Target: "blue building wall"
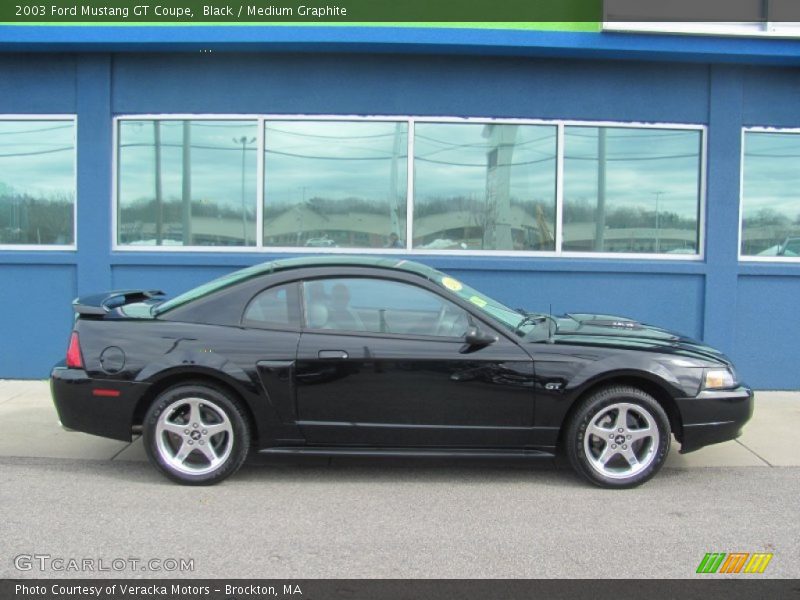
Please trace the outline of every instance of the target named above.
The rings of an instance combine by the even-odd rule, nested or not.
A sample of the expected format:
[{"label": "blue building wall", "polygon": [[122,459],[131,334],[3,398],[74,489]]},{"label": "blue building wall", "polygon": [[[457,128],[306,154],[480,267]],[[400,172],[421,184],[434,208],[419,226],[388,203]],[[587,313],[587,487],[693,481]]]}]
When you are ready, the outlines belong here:
[{"label": "blue building wall", "polygon": [[71,321],[69,302],[74,296],[103,289],[126,287],[158,287],[175,294],[230,270],[276,257],[275,253],[249,254],[111,252],[112,117],[124,113],[240,113],[432,115],[700,123],[708,125],[706,255],[703,261],[425,256],[416,259],[451,272],[511,305],[539,310],[611,312],[662,325],[710,342],[731,355],[747,382],[761,389],[800,389],[800,344],[800,321],[795,314],[800,294],[800,265],[748,264],[737,261],[739,178],[742,125],[800,127],[800,71],[795,68],[739,65],[482,56],[370,54],[97,53],[85,54],[0,54],[0,114],[76,114],[78,119],[78,252],[0,252],[0,377],[34,378],[46,376],[49,367],[63,356]]}]

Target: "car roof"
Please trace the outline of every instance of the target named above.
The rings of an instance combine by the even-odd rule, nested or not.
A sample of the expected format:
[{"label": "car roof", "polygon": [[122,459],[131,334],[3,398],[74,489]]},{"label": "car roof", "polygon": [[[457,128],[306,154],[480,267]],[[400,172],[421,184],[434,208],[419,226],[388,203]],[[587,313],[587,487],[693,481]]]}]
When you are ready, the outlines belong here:
[{"label": "car roof", "polygon": [[194,288],[172,299],[156,305],[153,309],[153,314],[160,314],[239,283],[268,274],[304,268],[339,266],[344,267],[369,267],[401,271],[418,275],[433,280],[441,273],[432,268],[416,262],[394,257],[338,255],[328,255],[324,256],[310,256],[273,260],[235,271]]}]

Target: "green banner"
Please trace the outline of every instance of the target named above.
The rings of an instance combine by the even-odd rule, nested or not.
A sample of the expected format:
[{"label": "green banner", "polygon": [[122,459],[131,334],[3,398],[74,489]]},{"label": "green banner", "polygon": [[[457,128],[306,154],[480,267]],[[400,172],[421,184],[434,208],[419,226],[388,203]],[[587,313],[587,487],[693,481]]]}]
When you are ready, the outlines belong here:
[{"label": "green banner", "polygon": [[237,24],[387,22],[428,23],[432,22],[485,23],[491,22],[522,23],[545,22],[595,23],[601,20],[602,0],[439,0],[331,0],[327,3],[316,0],[160,0],[154,4],[142,0],[1,0],[0,5],[0,23],[28,25],[43,24]]}]

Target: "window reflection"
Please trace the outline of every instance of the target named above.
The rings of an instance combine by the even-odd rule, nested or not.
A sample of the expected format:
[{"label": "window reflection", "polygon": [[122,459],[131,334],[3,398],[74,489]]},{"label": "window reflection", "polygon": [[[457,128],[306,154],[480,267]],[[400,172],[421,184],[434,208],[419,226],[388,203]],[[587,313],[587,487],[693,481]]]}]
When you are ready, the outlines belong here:
[{"label": "window reflection", "polygon": [[743,190],[742,255],[755,256],[782,256],[795,257],[800,256],[800,177],[800,134],[781,133],[746,132],[745,139]]},{"label": "window reflection", "polygon": [[568,251],[687,254],[696,254],[698,250],[698,220],[700,197],[701,131],[570,126],[565,128],[563,233],[563,250]]},{"label": "window reflection", "polygon": [[556,157],[556,126],[497,124],[447,124],[419,123],[415,126],[414,245],[417,249],[524,250],[554,250]]},{"label": "window reflection", "polygon": [[118,194],[119,202],[118,243],[127,245],[252,246],[256,244],[257,121],[157,120],[125,121],[119,123]]},{"label": "window reflection", "polygon": [[338,247],[359,248],[405,248],[407,177],[407,124],[386,122],[353,122],[276,121],[265,123],[265,171],[264,246],[327,248]]},{"label": "window reflection", "polygon": [[75,160],[75,123],[70,120],[17,120],[13,121],[0,121],[0,244],[69,245],[74,244]]},{"label": "window reflection", "polygon": [[346,331],[450,337],[462,337],[470,324],[470,318],[464,310],[439,296],[421,288],[400,282],[365,278],[355,279],[336,278],[304,282],[304,294],[306,326],[313,329],[328,329]]}]

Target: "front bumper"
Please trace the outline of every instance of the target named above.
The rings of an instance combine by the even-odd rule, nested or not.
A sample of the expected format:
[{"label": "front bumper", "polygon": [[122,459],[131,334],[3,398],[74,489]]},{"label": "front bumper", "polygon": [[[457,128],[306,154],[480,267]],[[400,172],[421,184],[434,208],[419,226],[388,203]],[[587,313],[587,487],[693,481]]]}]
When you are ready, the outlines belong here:
[{"label": "front bumper", "polygon": [[732,390],[705,390],[691,398],[680,398],[676,400],[682,418],[681,453],[691,452],[708,445],[733,440],[741,435],[742,426],[752,417],[754,406],[754,395],[752,390],[744,385]]},{"label": "front bumper", "polygon": [[[131,441],[132,435],[133,416],[138,402],[146,391],[148,384],[123,381],[92,379],[84,370],[67,368],[59,365],[52,370],[50,379],[51,393],[62,427],[68,429],[124,441]],[[96,395],[96,390],[111,390],[120,392],[118,396]]]}]

